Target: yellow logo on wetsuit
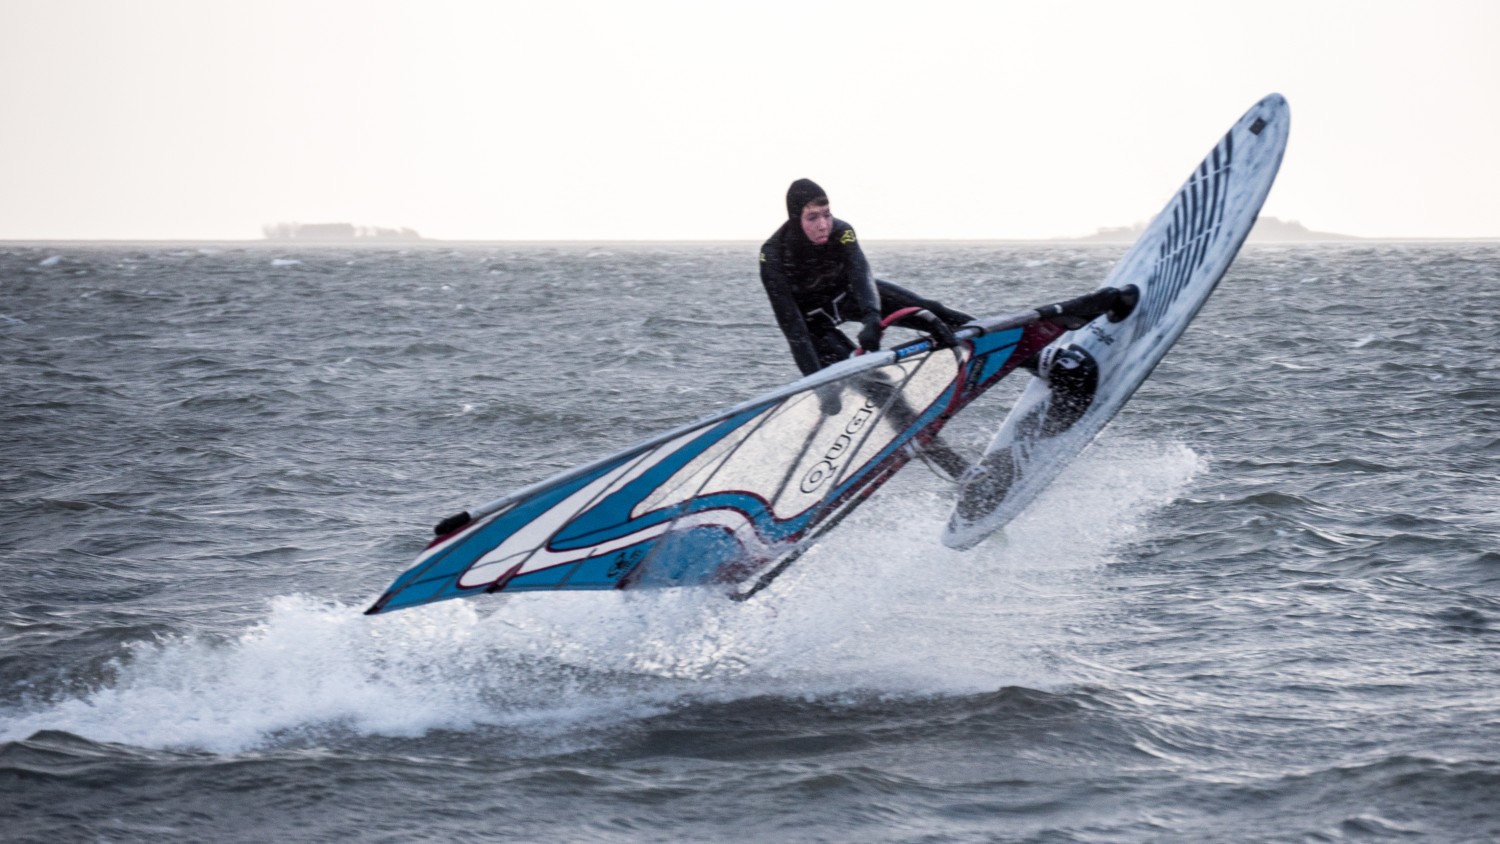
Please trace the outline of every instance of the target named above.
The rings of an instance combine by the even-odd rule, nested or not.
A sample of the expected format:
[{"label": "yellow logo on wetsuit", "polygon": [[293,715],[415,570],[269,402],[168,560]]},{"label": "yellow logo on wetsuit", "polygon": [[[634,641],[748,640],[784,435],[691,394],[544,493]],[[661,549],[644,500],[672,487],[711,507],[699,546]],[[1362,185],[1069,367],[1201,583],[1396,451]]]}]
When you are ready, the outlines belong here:
[{"label": "yellow logo on wetsuit", "polygon": [[839,243],[846,245],[856,242],[856,236],[853,229],[849,229],[844,232],[839,239]]},{"label": "yellow logo on wetsuit", "polygon": [[759,259],[761,263],[765,263],[767,260],[765,255],[763,251],[759,253]]}]

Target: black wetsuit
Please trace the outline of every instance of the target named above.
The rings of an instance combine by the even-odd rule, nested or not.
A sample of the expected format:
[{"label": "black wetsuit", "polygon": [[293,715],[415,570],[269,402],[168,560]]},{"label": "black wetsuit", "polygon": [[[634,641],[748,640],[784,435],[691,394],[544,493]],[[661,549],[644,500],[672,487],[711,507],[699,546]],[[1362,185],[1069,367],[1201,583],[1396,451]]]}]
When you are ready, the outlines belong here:
[{"label": "black wetsuit", "polygon": [[[848,357],[856,347],[837,326],[846,321],[870,323],[906,307],[922,307],[954,329],[972,321],[971,317],[891,283],[874,279],[851,226],[835,218],[829,240],[821,246],[813,244],[802,231],[800,219],[789,219],[762,247],[760,255],[761,279],[780,327],[803,374],[809,374]],[[920,330],[931,330],[930,318],[919,317],[903,319],[900,324]]]}]

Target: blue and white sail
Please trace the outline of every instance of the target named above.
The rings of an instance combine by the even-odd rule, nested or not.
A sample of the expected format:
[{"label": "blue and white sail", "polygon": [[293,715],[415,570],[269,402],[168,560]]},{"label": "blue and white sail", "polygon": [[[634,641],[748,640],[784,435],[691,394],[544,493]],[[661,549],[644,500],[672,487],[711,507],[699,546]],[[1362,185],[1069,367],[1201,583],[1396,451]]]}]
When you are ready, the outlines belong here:
[{"label": "blue and white sail", "polygon": [[939,350],[927,339],[846,361],[787,386],[469,511],[467,523],[432,543],[367,612],[373,614],[444,600],[500,592],[619,589],[754,581],[748,592],[759,588],[905,464],[934,437],[952,415],[1061,333],[1062,328],[1029,311],[985,320],[958,332],[959,346]]}]

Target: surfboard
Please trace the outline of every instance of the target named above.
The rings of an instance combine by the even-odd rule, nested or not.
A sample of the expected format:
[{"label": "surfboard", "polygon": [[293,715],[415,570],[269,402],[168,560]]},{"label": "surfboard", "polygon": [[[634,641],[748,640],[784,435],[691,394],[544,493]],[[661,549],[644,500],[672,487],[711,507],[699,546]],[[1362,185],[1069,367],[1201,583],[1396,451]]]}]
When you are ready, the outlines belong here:
[{"label": "surfboard", "polygon": [[[1128,316],[1116,322],[1102,316],[1056,339],[1052,347],[1080,349],[1097,364],[1097,387],[1083,409],[1058,406],[1071,398],[1040,376],[1028,384],[975,468],[960,483],[958,497],[941,541],[956,550],[974,547],[1020,514],[1094,439],[1146,379],[1198,313],[1231,264],[1255,222],[1280,167],[1289,133],[1289,106],[1282,96],[1272,93],[1246,112],[1215,146],[1106,278],[1104,287],[1137,286],[1140,299]],[[1071,420],[1064,428],[1058,419]]]}]

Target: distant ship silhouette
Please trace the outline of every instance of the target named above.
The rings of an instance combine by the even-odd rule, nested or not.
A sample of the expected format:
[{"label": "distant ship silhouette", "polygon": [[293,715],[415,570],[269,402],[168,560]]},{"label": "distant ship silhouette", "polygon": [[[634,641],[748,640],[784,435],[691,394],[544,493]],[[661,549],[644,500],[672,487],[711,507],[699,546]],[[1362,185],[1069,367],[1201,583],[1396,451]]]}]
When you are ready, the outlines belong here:
[{"label": "distant ship silhouette", "polygon": [[348,223],[282,223],[264,225],[262,229],[265,239],[275,240],[335,242],[344,241],[413,241],[422,239],[416,230],[409,228],[387,228],[371,226],[358,226]]}]

